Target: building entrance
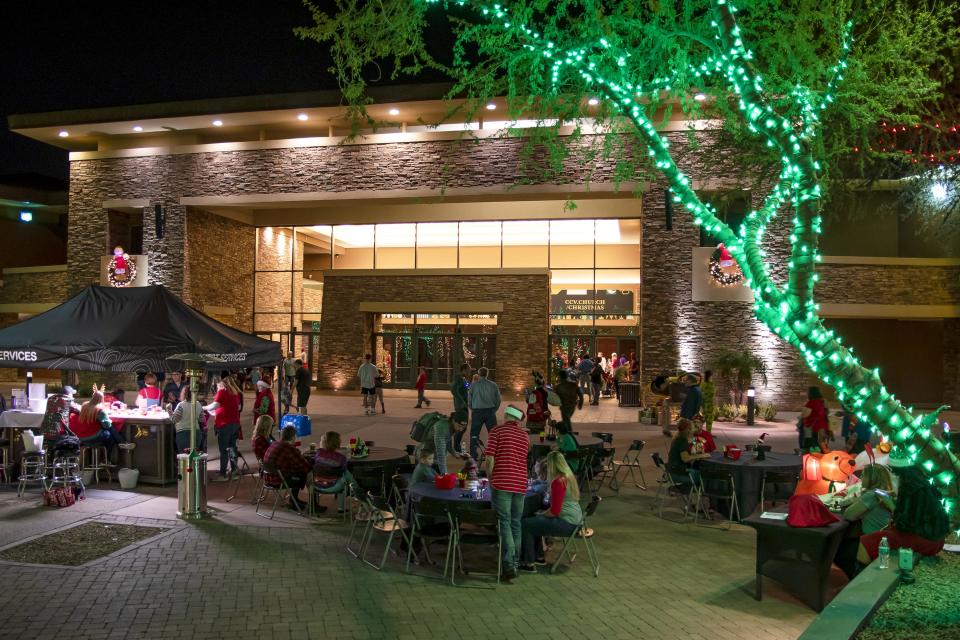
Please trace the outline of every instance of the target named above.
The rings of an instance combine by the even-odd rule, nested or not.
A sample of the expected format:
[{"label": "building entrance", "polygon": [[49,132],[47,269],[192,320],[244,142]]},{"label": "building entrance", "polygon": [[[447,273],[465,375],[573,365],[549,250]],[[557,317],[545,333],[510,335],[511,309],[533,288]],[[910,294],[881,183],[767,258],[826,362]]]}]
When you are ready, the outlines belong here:
[{"label": "building entrance", "polygon": [[603,336],[581,335],[561,335],[553,334],[551,340],[550,369],[552,373],[553,382],[557,382],[555,373],[560,369],[574,367],[585,354],[589,354],[593,359],[600,352],[609,360],[615,352],[618,356],[625,356],[629,358],[631,353],[639,353],[639,342],[637,336]]},{"label": "building entrance", "polygon": [[379,333],[374,336],[375,350],[379,357],[378,365],[384,372],[384,386],[390,388],[413,388],[421,366],[425,368],[428,389],[448,389],[458,374],[461,364],[468,364],[473,372],[480,367],[487,367],[490,371],[490,377],[495,380],[496,358],[496,335],[485,334],[434,333],[417,331],[411,334]]}]

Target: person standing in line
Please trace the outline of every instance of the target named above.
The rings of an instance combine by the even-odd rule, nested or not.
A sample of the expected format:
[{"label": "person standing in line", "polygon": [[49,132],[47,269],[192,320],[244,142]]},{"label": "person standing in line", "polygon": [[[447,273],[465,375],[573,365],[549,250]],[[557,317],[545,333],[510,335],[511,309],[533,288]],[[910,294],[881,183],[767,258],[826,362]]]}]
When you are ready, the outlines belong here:
[{"label": "person standing in line", "polygon": [[286,358],[283,360],[282,364],[284,375],[284,381],[287,385],[292,387],[294,385],[297,367],[296,362],[293,356],[293,352],[289,351]]},{"label": "person standing in line", "polygon": [[365,415],[376,415],[375,405],[376,399],[376,385],[377,367],[371,361],[372,357],[369,353],[365,355],[365,362],[359,367],[357,375],[360,381],[362,401]]},{"label": "person standing in line", "polygon": [[620,384],[629,380],[629,367],[624,363],[619,363],[616,368],[613,375],[616,398],[620,400]]},{"label": "person standing in line", "polygon": [[631,381],[635,382],[639,382],[639,361],[637,357],[635,352],[631,352],[630,356],[629,365],[630,375]]},{"label": "person standing in line", "polygon": [[421,408],[424,402],[429,407],[431,403],[430,400],[425,397],[425,388],[427,380],[426,368],[422,366],[419,369],[419,374],[415,383],[415,387],[417,391],[417,403],[414,408]]},{"label": "person standing in line", "polygon": [[237,443],[240,432],[240,393],[231,377],[227,376],[220,380],[213,402],[203,407],[207,411],[215,414],[215,422],[214,426],[220,453],[220,470],[214,482],[228,482],[227,467],[229,461],[231,473],[237,473],[238,469],[237,460]]},{"label": "person standing in line", "polygon": [[712,381],[712,370],[706,370],[701,384],[702,398],[702,413],[704,417],[704,428],[708,433],[712,431],[712,424],[716,414],[715,398],[716,390],[715,385]]},{"label": "person standing in line", "polygon": [[[469,401],[468,394],[470,386],[470,365],[466,364],[462,364],[460,368],[459,375],[454,381],[451,386],[451,393],[453,397],[453,421],[462,425],[467,425],[469,420]],[[453,449],[455,454],[461,456],[466,455],[463,450],[463,442],[462,444],[464,430],[462,429],[455,433],[453,443]]]},{"label": "person standing in line", "polygon": [[307,406],[311,392],[312,378],[310,370],[304,365],[303,361],[297,359],[296,362],[297,369],[295,375],[295,381],[297,393],[297,408],[299,414],[307,414]]},{"label": "person standing in line", "polygon": [[478,442],[481,429],[485,425],[488,431],[497,425],[497,412],[501,403],[501,396],[498,386],[488,378],[489,372],[488,367],[481,367],[478,371],[478,377],[469,390],[468,395],[471,412],[470,457],[476,460],[478,456]]},{"label": "person standing in line", "polygon": [[271,386],[269,379],[259,379],[256,384],[256,393],[253,411],[254,419],[255,424],[259,420],[260,416],[267,415],[275,423],[277,419],[275,398]]},{"label": "person standing in line", "polygon": [[584,395],[577,382],[577,375],[575,371],[571,369],[565,379],[555,386],[554,391],[560,399],[560,406],[562,431],[568,432],[572,431],[572,415],[578,409],[582,409],[584,400]]},{"label": "person standing in line", "polygon": [[595,406],[599,405],[600,394],[603,381],[604,371],[599,361],[597,361],[590,373],[591,397],[591,405]]},{"label": "person standing in line", "polygon": [[384,392],[383,392],[384,376],[383,369],[377,368],[377,374],[375,378],[375,398],[373,406],[375,411],[376,402],[379,401],[381,408],[381,413],[385,415]]},{"label": "person standing in line", "polygon": [[200,402],[193,398],[189,386],[182,388],[179,401],[171,415],[171,420],[175,426],[175,440],[177,453],[181,453],[189,449],[190,443],[191,429],[194,429],[195,444],[200,450],[202,442],[202,434],[200,428],[200,422],[203,412],[203,408]]},{"label": "person standing in line", "polygon": [[589,353],[584,353],[583,357],[578,364],[578,381],[582,393],[587,396],[588,401],[592,401],[591,392],[591,373],[594,367],[594,362],[590,357]]},{"label": "person standing in line", "polygon": [[[520,426],[525,412],[510,404],[505,411],[505,422],[491,430],[485,456],[491,488],[491,501],[499,522],[503,561],[503,579],[508,582],[516,577],[520,551],[522,547],[522,519],[527,480],[527,459],[529,451],[529,439],[526,430]],[[487,379],[482,375],[481,380]]]}]

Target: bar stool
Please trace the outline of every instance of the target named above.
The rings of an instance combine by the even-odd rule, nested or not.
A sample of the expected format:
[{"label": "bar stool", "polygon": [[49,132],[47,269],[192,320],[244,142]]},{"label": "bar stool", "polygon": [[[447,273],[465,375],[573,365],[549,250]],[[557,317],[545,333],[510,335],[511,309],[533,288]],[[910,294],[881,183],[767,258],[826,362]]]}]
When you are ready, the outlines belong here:
[{"label": "bar stool", "polygon": [[48,484],[49,489],[59,484],[66,488],[76,486],[80,488],[81,492],[85,489],[82,481],[80,459],[78,456],[66,456],[53,459],[51,479]]},{"label": "bar stool", "polygon": [[19,480],[17,496],[21,498],[28,483],[39,483],[45,491],[47,489],[46,462],[45,452],[23,452],[21,459],[21,472],[18,479]]},{"label": "bar stool", "polygon": [[103,445],[86,445],[80,447],[80,463],[82,472],[93,472],[93,478],[97,485],[99,485],[99,476],[101,471],[106,472],[108,484],[112,483],[112,475],[108,461],[107,447]]},{"label": "bar stool", "polygon": [[[7,445],[0,444],[0,470],[0,476],[3,484],[10,484],[10,473],[12,466],[9,460]],[[10,444],[8,440],[6,444]]]}]

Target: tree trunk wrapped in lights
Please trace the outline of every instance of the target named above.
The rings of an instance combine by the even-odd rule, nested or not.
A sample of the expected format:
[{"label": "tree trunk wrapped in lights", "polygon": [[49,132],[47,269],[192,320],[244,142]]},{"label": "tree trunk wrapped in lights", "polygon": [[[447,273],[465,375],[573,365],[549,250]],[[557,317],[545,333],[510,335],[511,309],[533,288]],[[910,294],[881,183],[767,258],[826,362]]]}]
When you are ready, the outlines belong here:
[{"label": "tree trunk wrapped in lights", "polygon": [[[622,3],[591,0],[552,3],[543,1],[498,4],[482,0],[459,0],[447,3],[424,0],[395,0],[360,4],[339,0],[339,13],[331,16],[314,7],[315,27],[299,31],[305,37],[331,43],[336,73],[353,107],[363,113],[361,70],[371,61],[391,59],[395,72],[418,72],[429,66],[458,78],[455,90],[474,98],[506,94],[509,101],[535,110],[547,103],[554,119],[578,118],[586,96],[602,96],[601,108],[629,125],[613,133],[630,133],[645,145],[652,165],[666,179],[673,202],[682,205],[697,225],[722,242],[739,264],[745,285],[753,291],[755,316],[778,336],[799,350],[812,373],[835,389],[843,404],[908,452],[945,496],[944,504],[954,523],[960,521],[959,461],[931,431],[942,408],[923,416],[904,405],[885,389],[877,370],[867,369],[841,338],[822,324],[814,297],[820,252],[823,168],[816,158],[823,156],[822,123],[847,72],[853,23],[849,22],[833,46],[839,61],[823,73],[830,76],[821,92],[798,83],[788,90],[782,81],[769,90],[736,16],[738,10],[726,0],[681,3]],[[683,102],[696,93],[698,102],[709,94],[727,118],[740,117],[745,135],[761,140],[777,163],[777,176],[759,209],[749,213],[739,229],[732,229],[695,192],[690,178],[680,169],[654,119],[665,97]],[[768,226],[779,215],[792,215],[786,283],[773,281],[763,245]],[[431,8],[449,13],[454,34],[454,63],[437,63],[424,36]],[[644,20],[670,12],[678,23],[710,22],[699,31],[671,30]],[[938,20],[949,22],[951,12],[918,16],[931,42],[936,42]],[[680,62],[649,80],[660,50]],[[807,65],[823,56],[813,44],[796,65]],[[690,41],[692,47],[677,54],[672,40]],[[644,49],[649,33],[656,33],[657,50]],[[797,2],[804,10],[821,11],[823,4]],[[916,34],[903,34],[903,43],[919,40]],[[770,21],[787,20],[788,8]],[[889,46],[888,57],[906,56]],[[919,66],[936,64],[925,57]],[[891,14],[905,9],[894,3]],[[400,9],[408,2],[408,15]]]}]

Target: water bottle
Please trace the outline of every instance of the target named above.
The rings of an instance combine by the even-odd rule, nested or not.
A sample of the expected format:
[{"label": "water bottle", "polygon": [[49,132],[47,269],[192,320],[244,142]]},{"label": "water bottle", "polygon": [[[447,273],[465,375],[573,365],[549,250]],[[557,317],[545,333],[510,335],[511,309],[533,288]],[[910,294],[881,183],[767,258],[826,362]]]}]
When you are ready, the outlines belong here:
[{"label": "water bottle", "polygon": [[887,569],[889,566],[890,547],[886,536],[882,537],[878,550],[879,552],[879,569]]}]

